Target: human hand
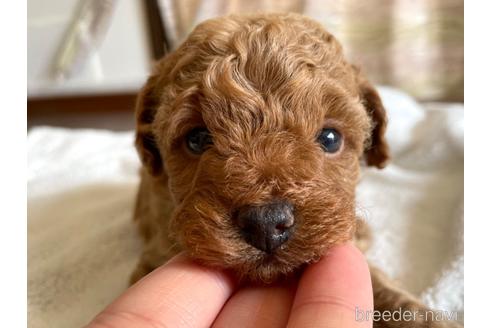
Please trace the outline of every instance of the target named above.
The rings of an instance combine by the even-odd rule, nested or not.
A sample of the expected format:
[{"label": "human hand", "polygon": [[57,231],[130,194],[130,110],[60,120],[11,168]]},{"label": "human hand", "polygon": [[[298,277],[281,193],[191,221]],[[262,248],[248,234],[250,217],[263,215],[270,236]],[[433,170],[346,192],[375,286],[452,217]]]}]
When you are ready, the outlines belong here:
[{"label": "human hand", "polygon": [[147,328],[162,327],[228,327],[232,326],[251,327],[357,327],[372,327],[372,321],[355,321],[355,308],[366,311],[373,309],[373,297],[369,271],[365,257],[352,245],[349,244],[333,248],[318,262],[307,267],[298,281],[292,281],[266,286],[238,286],[230,274],[223,271],[206,268],[195,263],[182,254],[175,257],[166,264],[155,270],[125,292],[94,319],[86,328],[97,328],[118,327],[122,328],[137,327]]}]

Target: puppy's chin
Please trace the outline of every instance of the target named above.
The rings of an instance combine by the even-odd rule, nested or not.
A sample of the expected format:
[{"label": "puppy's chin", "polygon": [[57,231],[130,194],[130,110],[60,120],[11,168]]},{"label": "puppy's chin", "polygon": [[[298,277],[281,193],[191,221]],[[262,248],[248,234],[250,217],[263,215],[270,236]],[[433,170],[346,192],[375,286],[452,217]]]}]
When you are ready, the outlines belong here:
[{"label": "puppy's chin", "polygon": [[192,258],[198,262],[207,266],[227,270],[233,273],[239,281],[263,284],[269,284],[289,277],[297,273],[306,265],[318,261],[326,250],[318,245],[307,252],[300,250],[290,249],[288,244],[270,253],[266,253],[251,246],[242,241],[234,243],[236,247],[222,248],[216,248],[212,244],[211,247],[199,247],[189,244],[190,239],[187,237],[184,247]]},{"label": "puppy's chin", "polygon": [[286,252],[280,252],[269,254],[263,253],[250,261],[245,262],[234,270],[236,273],[239,279],[251,282],[267,284],[286,278],[297,273],[306,265],[319,260],[320,256],[316,256],[303,258],[298,258],[293,262],[293,256]]},{"label": "puppy's chin", "polygon": [[177,207],[171,220],[170,231],[174,232],[173,237],[183,249],[187,251],[194,260],[207,266],[224,269],[234,272],[240,280],[261,283],[270,283],[291,275],[304,266],[318,260],[333,246],[347,241],[351,239],[355,221],[350,207],[330,206],[330,204],[308,204],[309,212],[299,210],[299,217],[304,218],[304,223],[299,221],[293,234],[286,242],[269,254],[252,246],[245,241],[239,229],[232,221],[231,215],[225,206],[210,206],[210,201],[197,197],[190,199],[191,203],[184,203]]},{"label": "puppy's chin", "polygon": [[213,258],[196,256],[198,254],[190,254],[195,260],[205,265],[230,271],[236,276],[239,281],[244,282],[248,282],[262,284],[269,284],[287,278],[302,269],[305,265],[319,260],[320,256],[311,258],[297,259],[294,263],[288,254],[282,254],[274,253],[268,254],[261,251],[257,252],[253,250],[252,254],[242,254],[244,255],[233,259],[228,256],[221,258],[217,257]]}]

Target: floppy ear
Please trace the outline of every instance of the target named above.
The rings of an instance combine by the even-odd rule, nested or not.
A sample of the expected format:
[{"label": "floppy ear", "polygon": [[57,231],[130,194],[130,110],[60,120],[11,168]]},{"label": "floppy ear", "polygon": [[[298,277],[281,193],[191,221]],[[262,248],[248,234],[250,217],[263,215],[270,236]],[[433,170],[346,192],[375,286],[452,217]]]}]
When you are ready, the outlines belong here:
[{"label": "floppy ear", "polygon": [[372,127],[370,143],[366,147],[364,155],[366,162],[369,166],[374,166],[380,168],[384,168],[389,160],[390,159],[389,150],[385,137],[387,121],[386,111],[379,95],[375,88],[364,78],[359,73],[358,77],[359,89],[359,93],[366,110],[372,121]]},{"label": "floppy ear", "polygon": [[148,173],[154,176],[158,176],[162,174],[164,170],[163,165],[163,161],[152,130],[152,126],[159,103],[159,95],[155,93],[158,82],[158,75],[152,75],[147,81],[145,85],[141,90],[137,98],[136,109],[136,139],[135,144],[141,160]]}]

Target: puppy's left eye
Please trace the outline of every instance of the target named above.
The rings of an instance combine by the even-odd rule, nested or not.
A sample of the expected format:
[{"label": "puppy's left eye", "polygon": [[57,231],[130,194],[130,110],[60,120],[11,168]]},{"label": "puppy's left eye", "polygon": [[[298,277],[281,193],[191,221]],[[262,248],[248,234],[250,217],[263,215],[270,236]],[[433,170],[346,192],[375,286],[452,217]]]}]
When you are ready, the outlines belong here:
[{"label": "puppy's left eye", "polygon": [[319,135],[317,140],[321,145],[324,151],[330,153],[335,153],[341,148],[342,142],[342,137],[340,133],[336,130],[332,128],[324,128]]},{"label": "puppy's left eye", "polygon": [[193,128],[186,136],[186,143],[189,150],[195,154],[202,154],[213,142],[212,138],[209,131],[205,128]]}]

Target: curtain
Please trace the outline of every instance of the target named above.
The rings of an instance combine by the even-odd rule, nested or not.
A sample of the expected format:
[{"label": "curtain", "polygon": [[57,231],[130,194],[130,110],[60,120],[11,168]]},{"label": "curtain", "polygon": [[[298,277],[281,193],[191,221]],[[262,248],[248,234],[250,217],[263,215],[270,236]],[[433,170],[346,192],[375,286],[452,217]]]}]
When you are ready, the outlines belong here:
[{"label": "curtain", "polygon": [[322,0],[288,0],[282,1],[266,0],[159,0],[172,47],[176,47],[197,24],[206,19],[232,13],[277,12],[295,12],[304,14],[317,20],[343,44],[347,56],[351,62],[361,66],[371,80],[375,83],[394,86],[404,90],[423,101],[463,101],[464,33],[463,29],[464,23],[463,15],[464,5],[462,0]]}]

